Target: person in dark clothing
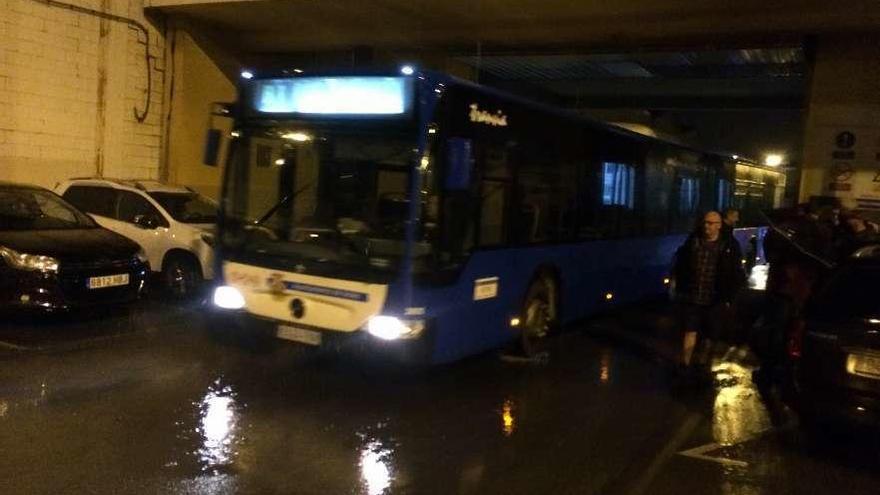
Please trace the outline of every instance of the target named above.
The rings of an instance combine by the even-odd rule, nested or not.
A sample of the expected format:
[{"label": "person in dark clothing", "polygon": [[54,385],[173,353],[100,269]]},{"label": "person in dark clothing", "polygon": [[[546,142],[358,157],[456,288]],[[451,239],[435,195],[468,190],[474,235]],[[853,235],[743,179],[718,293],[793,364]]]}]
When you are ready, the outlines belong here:
[{"label": "person in dark clothing", "polygon": [[876,244],[880,239],[880,235],[874,225],[864,220],[858,215],[854,213],[849,213],[841,217],[841,228],[835,240],[835,254],[838,261],[848,257],[860,248],[872,244]]},{"label": "person in dark clothing", "polygon": [[781,384],[786,377],[788,364],[787,348],[791,335],[814,289],[826,278],[833,263],[828,253],[834,252],[829,236],[831,221],[829,212],[813,213],[806,205],[794,210],[776,210],[768,215],[771,227],[764,240],[764,251],[769,264],[768,276],[761,315],[752,330],[751,345],[761,364],[753,373],[752,379],[764,396],[776,384]]},{"label": "person in dark clothing", "polygon": [[682,331],[682,351],[680,365],[683,370],[692,370],[695,363],[694,357],[699,346],[698,364],[707,365],[710,358],[712,341],[736,295],[745,284],[746,278],[742,265],[742,257],[739,245],[733,237],[721,235],[722,217],[717,211],[710,211],[703,218],[702,226],[688,238],[676,253],[673,271],[675,282],[675,299]]},{"label": "person in dark clothing", "polygon": [[738,210],[730,208],[726,210],[725,209],[723,217],[722,234],[724,236],[733,236],[733,232],[740,220],[740,215]]}]

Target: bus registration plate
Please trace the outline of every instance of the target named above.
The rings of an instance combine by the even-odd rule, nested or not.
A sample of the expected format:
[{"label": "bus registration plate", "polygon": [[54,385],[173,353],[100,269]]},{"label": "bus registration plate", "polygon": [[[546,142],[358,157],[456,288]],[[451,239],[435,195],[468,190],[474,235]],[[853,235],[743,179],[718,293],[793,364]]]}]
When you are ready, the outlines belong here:
[{"label": "bus registration plate", "polygon": [[284,325],[279,325],[277,329],[276,336],[281,339],[293,341],[308,345],[317,346],[321,344],[322,336],[320,332]]}]

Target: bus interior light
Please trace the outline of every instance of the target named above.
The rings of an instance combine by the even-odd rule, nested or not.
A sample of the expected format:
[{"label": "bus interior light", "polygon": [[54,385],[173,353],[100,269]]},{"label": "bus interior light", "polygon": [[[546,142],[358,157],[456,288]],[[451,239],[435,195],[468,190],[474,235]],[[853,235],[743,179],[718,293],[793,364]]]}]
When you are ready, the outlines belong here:
[{"label": "bus interior light", "polygon": [[244,308],[245,302],[243,295],[237,288],[230,286],[223,285],[217,287],[214,292],[213,299],[214,304],[219,307],[225,309],[231,309],[235,310]]},{"label": "bus interior light", "polygon": [[510,326],[513,327],[518,327],[521,323],[521,321],[519,317],[512,317],[510,320]]},{"label": "bus interior light", "polygon": [[253,72],[247,70],[243,70],[240,74],[242,78],[247,79],[252,79],[254,76]]},{"label": "bus interior light", "polygon": [[282,135],[281,137],[284,139],[291,140],[297,142],[308,142],[312,140],[312,136],[306,133],[300,132],[290,132]]},{"label": "bus interior light", "polygon": [[409,76],[414,74],[415,70],[413,66],[409,65],[403,65],[400,70],[403,75]]},{"label": "bus interior light", "polygon": [[613,293],[609,292],[605,294],[605,299],[608,300],[612,300],[614,296]]}]

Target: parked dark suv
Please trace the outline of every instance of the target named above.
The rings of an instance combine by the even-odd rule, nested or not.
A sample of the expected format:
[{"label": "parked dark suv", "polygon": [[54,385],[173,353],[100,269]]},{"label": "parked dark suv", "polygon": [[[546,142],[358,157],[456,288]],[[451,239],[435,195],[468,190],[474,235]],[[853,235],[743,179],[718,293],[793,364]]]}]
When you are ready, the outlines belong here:
[{"label": "parked dark suv", "polygon": [[80,306],[124,302],[136,299],[143,289],[149,268],[145,257],[136,243],[98,226],[91,218],[46,189],[32,186],[0,182],[0,308],[31,308],[45,311],[64,310]]},{"label": "parked dark suv", "polygon": [[808,304],[801,343],[793,345],[792,353],[798,356],[795,377],[797,404],[805,426],[820,426],[824,423],[842,422],[880,426],[880,246],[870,246],[862,249],[834,270],[828,281],[816,294]]}]

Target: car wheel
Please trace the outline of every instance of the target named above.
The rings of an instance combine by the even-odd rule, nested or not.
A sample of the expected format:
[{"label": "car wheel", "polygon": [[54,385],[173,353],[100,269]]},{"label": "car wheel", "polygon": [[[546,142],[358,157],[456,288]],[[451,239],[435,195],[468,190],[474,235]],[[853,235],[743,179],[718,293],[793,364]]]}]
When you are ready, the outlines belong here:
[{"label": "car wheel", "polygon": [[549,276],[541,275],[533,282],[526,293],[521,314],[521,326],[519,342],[519,350],[527,357],[538,357],[547,353],[547,339],[557,327],[558,321],[558,301],[556,284]]},{"label": "car wheel", "polygon": [[163,284],[168,294],[177,299],[187,299],[194,296],[202,281],[202,275],[201,270],[197,263],[193,260],[181,255],[170,256],[164,264],[162,274]]}]

